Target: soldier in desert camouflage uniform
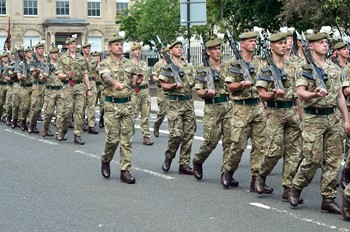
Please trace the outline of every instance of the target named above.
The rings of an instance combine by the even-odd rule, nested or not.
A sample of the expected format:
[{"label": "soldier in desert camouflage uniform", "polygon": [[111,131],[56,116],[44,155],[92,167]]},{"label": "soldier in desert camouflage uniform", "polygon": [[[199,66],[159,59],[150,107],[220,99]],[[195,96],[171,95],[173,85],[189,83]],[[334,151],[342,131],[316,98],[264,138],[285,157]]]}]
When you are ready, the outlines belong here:
[{"label": "soldier in desert camouflage uniform", "polygon": [[[205,161],[216,147],[219,141],[222,139],[223,153],[223,163],[230,155],[230,148],[232,141],[232,134],[231,134],[233,119],[233,105],[229,100],[229,92],[227,88],[223,74],[224,65],[221,62],[221,39],[212,39],[205,43],[206,52],[208,55],[208,62],[211,67],[204,67],[204,65],[198,65],[196,72],[196,81],[195,88],[199,97],[203,98],[205,102],[203,125],[203,133],[204,140],[201,145],[193,160],[193,173],[195,178],[199,180],[203,178],[203,164]],[[232,185],[237,186],[239,182],[230,179],[231,182],[223,187],[228,187]],[[221,170],[225,169],[224,164]]]},{"label": "soldier in desert camouflage uniform", "polygon": [[149,146],[154,145],[150,138],[149,121],[150,114],[151,108],[151,102],[149,86],[149,70],[147,64],[141,60],[141,45],[138,43],[133,43],[131,47],[132,55],[132,61],[135,67],[137,67],[139,71],[137,72],[143,74],[143,78],[142,82],[139,86],[134,89],[132,96],[132,101],[135,106],[135,117],[138,117],[139,113],[141,116],[141,121],[140,125],[143,138],[143,144]]},{"label": "soldier in desert camouflage uniform", "polygon": [[66,40],[66,45],[68,46],[68,50],[59,58],[58,67],[57,65],[56,73],[65,86],[63,89],[64,97],[66,100],[66,104],[64,110],[63,115],[60,116],[62,120],[62,129],[57,137],[58,140],[60,141],[64,140],[68,129],[69,118],[71,117],[71,113],[73,112],[74,118],[74,143],[81,145],[85,144],[81,137],[83,130],[84,119],[83,118],[83,111],[86,99],[86,92],[89,98],[93,96],[88,75],[87,66],[83,56],[76,52],[76,38],[73,37]]},{"label": "soldier in desert camouflage uniform", "polygon": [[123,38],[119,36],[113,36],[109,41],[109,46],[110,56],[99,64],[97,69],[106,85],[103,91],[103,95],[105,96],[104,112],[104,120],[106,135],[104,151],[101,157],[102,164],[101,171],[103,177],[108,178],[110,177],[110,163],[120,142],[120,169],[121,173],[120,178],[121,181],[129,184],[135,184],[135,178],[130,174],[131,166],[132,144],[132,138],[135,132],[134,125],[135,120],[134,111],[134,105],[131,101],[131,96],[133,91],[133,87],[138,87],[141,83],[143,78],[141,74],[137,74],[137,70],[131,61],[123,57]]},{"label": "soldier in desert camouflage uniform", "polygon": [[190,157],[192,144],[196,128],[196,124],[194,110],[194,103],[192,97],[192,87],[194,86],[193,67],[189,64],[181,60],[182,50],[182,42],[176,41],[169,46],[169,50],[175,65],[182,69],[184,74],[181,78],[181,81],[176,82],[170,69],[167,65],[163,66],[159,79],[162,87],[166,93],[169,100],[168,118],[169,124],[169,135],[168,146],[165,154],[165,158],[162,167],[163,171],[168,172],[170,168],[172,160],[175,158],[177,150],[180,146],[179,173],[191,175],[193,174],[192,168],[188,165],[191,161]]},{"label": "soldier in desert camouflage uniform", "polygon": [[[232,132],[233,140],[230,159],[226,160],[227,169],[225,174],[227,180],[231,177],[238,168],[242,155],[247,146],[248,139],[251,138],[252,142],[252,148],[250,154],[250,167],[252,179],[250,185],[250,192],[255,192],[255,185],[256,177],[258,174],[260,164],[266,149],[265,132],[265,127],[266,121],[265,116],[264,107],[259,98],[257,90],[254,84],[256,80],[256,72],[260,62],[259,58],[252,56],[256,48],[256,40],[257,34],[254,32],[248,31],[243,33],[239,36],[241,52],[243,60],[250,66],[250,70],[252,81],[245,80],[242,75],[228,70],[235,69],[240,69],[240,68],[236,60],[229,61],[225,69],[227,73],[225,80],[231,93],[231,97],[234,103],[233,115],[233,125]],[[265,192],[267,193],[272,191],[272,189],[265,185],[266,189]]]},{"label": "soldier in desert camouflage uniform", "polygon": [[[159,78],[161,70],[161,69],[166,63],[162,54],[161,53],[161,58],[154,66],[152,74],[153,75],[153,79],[156,83],[158,88],[157,89],[157,100],[158,110],[155,122],[154,123],[154,130],[153,132],[155,137],[159,137],[159,130],[161,125],[164,120],[168,110],[168,100],[160,84],[158,76]],[[165,51],[168,52],[169,48],[164,48]]]},{"label": "soldier in desert camouflage uniform", "polygon": [[284,56],[286,51],[286,37],[284,33],[276,33],[269,37],[272,58],[277,66],[281,71],[284,79],[282,82],[284,90],[276,90],[271,72],[266,64],[261,64],[259,68],[258,79],[256,86],[258,90],[260,98],[267,103],[266,115],[267,119],[266,132],[266,139],[268,142],[268,148],[262,160],[259,172],[255,186],[256,191],[260,194],[264,192],[265,181],[267,177],[276,165],[279,159],[283,157],[282,184],[284,188],[283,197],[283,201],[288,201],[288,196],[292,183],[293,178],[302,159],[301,145],[302,147],[301,130],[299,127],[300,119],[299,110],[296,101],[295,75],[298,65],[294,62],[286,60]]},{"label": "soldier in desert camouflage uniform", "polygon": [[302,128],[303,148],[303,153],[304,157],[293,180],[289,196],[289,201],[292,207],[296,207],[300,202],[300,195],[303,189],[308,186],[314,177],[317,170],[322,162],[321,187],[321,193],[323,200],[321,206],[322,211],[336,214],[340,214],[340,209],[335,200],[336,196],[337,175],[339,170],[341,160],[342,136],[343,131],[341,127],[342,121],[335,112],[335,107],[339,108],[342,114],[344,121],[344,130],[347,134],[350,130],[350,126],[346,104],[341,86],[341,70],[332,62],[325,59],[328,49],[327,35],[323,33],[318,33],[308,36],[309,46],[314,62],[328,74],[328,78],[324,81],[325,87],[316,83],[315,79],[310,79],[304,76],[315,75],[312,71],[312,67],[304,63],[301,68],[297,73],[296,87],[298,96],[301,100],[301,105],[304,111]]}]

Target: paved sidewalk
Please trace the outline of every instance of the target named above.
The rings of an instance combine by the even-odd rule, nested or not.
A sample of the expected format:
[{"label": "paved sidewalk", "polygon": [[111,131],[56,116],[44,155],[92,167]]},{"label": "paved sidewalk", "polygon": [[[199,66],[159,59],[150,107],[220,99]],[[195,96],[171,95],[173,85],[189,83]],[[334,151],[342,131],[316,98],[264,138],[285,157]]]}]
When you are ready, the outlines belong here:
[{"label": "paved sidewalk", "polygon": [[[194,101],[195,115],[199,118],[203,118],[204,114],[204,101]],[[156,113],[158,112],[158,108],[157,101],[156,97],[151,97],[151,111],[152,113]]]}]

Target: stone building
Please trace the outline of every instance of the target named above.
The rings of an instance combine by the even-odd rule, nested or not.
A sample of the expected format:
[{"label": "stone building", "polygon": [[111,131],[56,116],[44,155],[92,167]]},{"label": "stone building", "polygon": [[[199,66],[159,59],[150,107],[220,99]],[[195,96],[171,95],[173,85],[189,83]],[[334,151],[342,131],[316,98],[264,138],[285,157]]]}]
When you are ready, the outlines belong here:
[{"label": "stone building", "polygon": [[10,17],[11,42],[12,48],[18,47],[22,45],[27,46],[33,45],[44,39],[47,47],[52,43],[56,46],[61,45],[65,48],[65,41],[67,37],[77,33],[78,44],[82,44],[88,42],[92,44],[92,51],[104,51],[107,45],[108,38],[109,38],[118,31],[118,27],[115,23],[116,14],[121,12],[129,6],[129,0],[0,0],[0,51],[3,50],[3,45],[7,37],[8,31],[8,20]]}]

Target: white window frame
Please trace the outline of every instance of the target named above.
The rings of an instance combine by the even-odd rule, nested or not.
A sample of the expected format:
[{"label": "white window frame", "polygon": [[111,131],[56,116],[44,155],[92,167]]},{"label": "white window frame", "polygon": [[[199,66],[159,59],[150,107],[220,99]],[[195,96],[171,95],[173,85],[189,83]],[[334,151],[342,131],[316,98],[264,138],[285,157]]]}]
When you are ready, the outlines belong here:
[{"label": "white window frame", "polygon": [[[27,17],[37,17],[39,14],[39,0],[23,0],[23,15]],[[37,12],[37,14],[25,14],[25,3],[26,1],[35,2],[36,2],[37,8],[36,6]],[[31,9],[32,8],[33,10],[36,8],[32,7],[27,7],[27,9]]]},{"label": "white window frame", "polygon": [[[120,13],[126,9],[128,9],[130,5],[130,1],[128,0],[116,0],[116,14],[119,14]],[[119,3],[121,3],[125,4],[126,2],[127,6],[128,7],[118,10],[117,5]]]},{"label": "white window frame", "polygon": [[3,16],[7,15],[7,0],[1,0],[1,2],[4,1],[5,3],[5,14],[3,14],[1,10],[3,9],[1,7],[0,9],[0,15]]},{"label": "white window frame", "polygon": [[[70,10],[70,5],[71,7],[70,0],[56,0],[56,9],[55,7],[56,11],[56,16],[59,17],[65,17],[70,16],[71,11]],[[57,14],[57,8],[58,10],[57,3],[60,2],[68,2],[68,14]],[[66,8],[64,7],[60,7],[60,9],[64,9],[65,12]]]},{"label": "white window frame", "polygon": [[[88,1],[88,5],[87,9],[88,11],[87,13],[88,17],[100,18],[101,16],[101,0],[88,0],[87,3]],[[90,3],[99,3],[99,15],[89,15],[89,9],[90,11],[89,4]],[[91,9],[92,11],[96,11],[98,9]]]}]

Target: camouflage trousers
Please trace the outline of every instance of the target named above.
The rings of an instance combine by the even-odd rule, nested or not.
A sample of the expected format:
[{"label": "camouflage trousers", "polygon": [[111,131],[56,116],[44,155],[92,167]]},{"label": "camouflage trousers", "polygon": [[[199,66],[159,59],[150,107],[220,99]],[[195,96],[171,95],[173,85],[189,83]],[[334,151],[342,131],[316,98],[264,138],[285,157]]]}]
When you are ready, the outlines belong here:
[{"label": "camouflage trousers", "polygon": [[13,90],[13,84],[6,86],[7,89],[5,98],[5,102],[3,106],[3,110],[2,115],[3,118],[11,118],[12,116],[12,103],[11,105]]},{"label": "camouflage trousers", "polygon": [[[44,99],[44,107],[43,105],[44,113],[43,128],[47,129],[48,131],[55,109],[56,111],[56,126],[58,125],[57,121],[61,122],[62,121],[60,117],[62,116],[63,109],[64,105],[64,101],[67,99],[64,99],[64,95],[61,87],[61,89],[54,90],[56,89],[46,89]],[[56,129],[57,133],[58,129]]]},{"label": "camouflage trousers", "polygon": [[[344,190],[344,195],[346,199],[346,200],[350,202],[350,184],[348,184]],[[344,167],[345,170],[349,172],[350,172],[350,156],[348,153]]]},{"label": "camouflage trousers", "polygon": [[169,103],[168,117],[169,129],[169,135],[168,146],[166,151],[165,156],[170,159],[174,159],[177,151],[181,144],[180,153],[179,164],[189,164],[191,161],[190,155],[195,131],[196,131],[196,123],[194,111],[194,105],[193,100],[187,100],[183,101],[171,100]]},{"label": "camouflage trousers", "polygon": [[42,108],[44,100],[45,88],[46,88],[45,85],[41,84],[33,84],[33,90],[31,96],[31,100],[30,109],[27,122],[31,124],[32,125],[36,125],[39,115],[40,111]]},{"label": "camouflage trousers", "polygon": [[300,120],[299,111],[297,107],[287,108],[272,108],[268,107],[266,111],[267,118],[266,131],[266,141],[268,141],[268,148],[263,158],[259,172],[260,175],[265,177],[270,174],[270,173],[276,165],[279,159],[283,157],[282,185],[289,188],[292,187],[292,182],[298,168],[303,158],[302,151],[302,145],[301,130],[299,126]]},{"label": "camouflage trousers", "polygon": [[69,120],[73,112],[74,124],[74,132],[73,132],[75,136],[80,136],[83,134],[83,130],[84,118],[83,119],[84,112],[83,112],[86,99],[86,88],[84,84],[80,83],[73,86],[68,87],[66,84],[63,89],[63,94],[65,101],[64,109],[61,116],[61,122],[57,121],[59,124],[56,128],[63,131],[68,131]]},{"label": "camouflage trousers", "polygon": [[341,120],[334,113],[329,115],[321,116],[305,114],[302,123],[303,152],[304,158],[300,165],[297,173],[293,180],[293,187],[297,189],[301,190],[310,184],[318,168],[322,163],[321,186],[321,194],[323,198],[335,198],[336,196],[337,175],[340,167],[342,148],[342,133]]},{"label": "camouflage trousers", "polygon": [[104,122],[106,135],[105,146],[104,151],[100,159],[105,162],[110,162],[113,158],[116,150],[120,142],[120,170],[131,170],[132,141],[135,130],[134,129],[134,124],[135,118],[133,113],[134,109],[134,105],[130,102],[124,103],[117,103],[105,102]]},{"label": "camouflage trousers", "polygon": [[[194,160],[199,163],[204,163],[205,161],[216,147],[222,137],[223,155],[224,162],[230,155],[230,147],[232,143],[232,129],[233,105],[230,101],[222,103],[218,104],[206,104],[204,109],[203,126],[203,134],[204,140],[201,144],[199,150],[195,155]],[[224,167],[221,169],[225,169]]]},{"label": "camouflage trousers", "polygon": [[11,113],[13,121],[14,120],[18,120],[19,118],[19,107],[21,102],[20,93],[22,87],[21,87],[19,83],[15,83],[13,86],[12,90],[10,95],[11,95],[10,99],[9,100],[11,105],[12,113]]},{"label": "camouflage trousers", "polygon": [[140,124],[141,130],[143,137],[150,137],[149,122],[150,113],[151,109],[151,100],[149,90],[148,88],[144,89],[141,89],[139,93],[133,92],[132,97],[132,104],[133,102],[135,108],[134,109],[135,118],[137,118],[140,114],[141,116],[141,122]]},{"label": "camouflage trousers", "polygon": [[96,123],[96,119],[95,112],[97,96],[97,90],[95,81],[90,81],[90,86],[92,90],[93,96],[89,98],[88,96],[86,100],[86,104],[88,123],[88,127],[94,127]]},{"label": "camouflage trousers", "polygon": [[30,106],[30,102],[32,91],[32,86],[25,87],[21,86],[19,90],[20,103],[19,108],[19,120],[22,121],[26,121],[29,114]]},{"label": "camouflage trousers", "polygon": [[161,87],[158,87],[157,92],[157,99],[158,111],[156,119],[154,123],[154,127],[158,127],[159,128],[164,120],[168,110],[169,106],[169,101],[164,93],[164,92]]},{"label": "camouflage trousers", "polygon": [[97,89],[96,98],[96,106],[98,102],[99,104],[99,109],[100,113],[101,113],[104,107],[104,97],[102,93],[102,92],[104,88],[102,82],[96,82],[96,91]]},{"label": "camouflage trousers", "polygon": [[232,137],[233,141],[230,148],[231,154],[229,158],[224,161],[224,165],[225,169],[222,170],[223,172],[228,171],[235,172],[238,168],[242,155],[247,146],[248,140],[251,137],[252,147],[250,154],[250,164],[251,176],[257,176],[260,168],[260,164],[266,151],[265,129],[266,123],[265,111],[263,106],[260,102],[254,105],[243,105],[235,104],[233,108]]},{"label": "camouflage trousers", "polygon": [[6,100],[7,96],[9,96],[8,92],[10,91],[10,86],[8,85],[0,85],[0,118],[2,117],[6,117],[6,115],[4,115],[4,112],[6,112]]}]

